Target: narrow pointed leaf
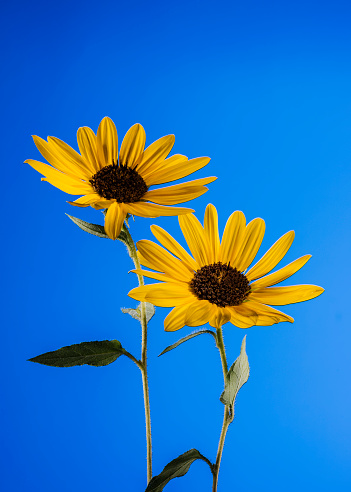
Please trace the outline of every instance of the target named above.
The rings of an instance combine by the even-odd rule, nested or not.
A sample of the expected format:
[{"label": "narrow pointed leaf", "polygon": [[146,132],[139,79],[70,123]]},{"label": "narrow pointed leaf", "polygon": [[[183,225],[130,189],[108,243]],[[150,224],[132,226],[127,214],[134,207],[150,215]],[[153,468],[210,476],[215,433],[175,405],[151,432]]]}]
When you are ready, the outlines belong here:
[{"label": "narrow pointed leaf", "polygon": [[189,340],[199,335],[206,333],[213,335],[214,337],[216,336],[214,332],[210,330],[199,330],[185,337],[184,337],[173,344],[165,348],[159,355],[160,356],[173,349],[177,347],[188,340]]},{"label": "narrow pointed leaf", "polygon": [[188,471],[191,465],[195,460],[200,459],[204,461],[209,464],[209,462],[200,452],[195,449],[191,449],[170,462],[168,463],[160,474],[152,478],[147,487],[145,492],[159,492],[163,491],[164,487],[169,483],[169,481],[175,478],[184,476]]},{"label": "narrow pointed leaf", "polygon": [[249,377],[249,365],[248,358],[246,352],[246,335],[242,342],[240,355],[238,357],[230,368],[227,374],[225,388],[221,395],[220,400],[224,405],[228,405],[232,407],[234,405],[237,394],[240,389],[247,381]]},{"label": "narrow pointed leaf", "polygon": [[[78,218],[66,214],[74,223],[84,231],[101,238],[108,238],[108,237],[103,226],[102,225],[89,223]],[[120,241],[125,242],[126,238],[125,234],[122,230],[121,232],[117,239],[122,240]]]},{"label": "narrow pointed leaf", "polygon": [[[126,314],[129,314],[133,318],[139,321],[140,321],[141,317],[141,304],[139,304],[136,309],[130,308],[121,308],[122,312]],[[155,312],[155,308],[153,304],[146,302],[145,303],[146,315],[146,319],[148,323],[153,316],[154,316]]]},{"label": "narrow pointed leaf", "polygon": [[59,367],[68,367],[84,365],[100,366],[104,366],[114,362],[117,358],[126,353],[119,341],[115,340],[106,340],[102,341],[84,342],[79,344],[75,344],[63,347],[55,351],[45,353],[28,360],[31,361],[50,366]]}]

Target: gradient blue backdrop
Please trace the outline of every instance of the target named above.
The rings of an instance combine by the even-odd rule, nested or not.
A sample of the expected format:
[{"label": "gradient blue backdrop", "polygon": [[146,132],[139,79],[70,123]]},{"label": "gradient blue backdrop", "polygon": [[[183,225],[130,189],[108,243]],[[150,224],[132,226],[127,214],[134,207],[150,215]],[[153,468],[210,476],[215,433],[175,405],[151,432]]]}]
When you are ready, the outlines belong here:
[{"label": "gradient blue backdrop", "polygon": [[[103,215],[91,209],[75,209],[65,202],[71,198],[40,179],[40,175],[22,161],[40,157],[29,135],[55,135],[76,148],[76,128],[86,125],[95,129],[106,114],[116,122],[120,138],[135,121],[145,126],[148,144],[168,133],[176,134],[175,153],[213,158],[208,166],[193,177],[215,175],[219,178],[204,196],[191,203],[201,220],[208,201],[219,209],[221,231],[231,211],[242,209],[248,218],[264,217],[267,228],[260,254],[287,230],[294,229],[297,237],[284,263],[308,253],[314,256],[291,282],[320,284],[327,290],[319,299],[285,308],[296,323],[240,330],[229,324],[223,328],[230,363],[237,357],[245,332],[252,376],[237,398],[236,419],[228,434],[220,474],[219,491],[350,491],[351,414],[350,375],[351,328],[349,323],[351,110],[351,9],[349,1],[243,2],[180,1],[176,2],[66,1],[58,3],[17,1],[2,5],[1,38],[2,149],[3,319],[1,362],[1,479],[3,491],[143,491],[145,486],[145,442],[140,371],[125,357],[106,367],[50,368],[26,362],[29,357],[70,344],[97,339],[118,339],[131,351],[138,355],[140,340],[139,324],[119,311],[121,306],[136,306],[126,293],[137,283],[122,244],[89,236],[72,224],[64,213],[102,223]],[[222,419],[220,360],[210,337],[200,337],[157,359],[163,348],[191,331],[188,327],[172,335],[163,331],[163,319],[169,310],[160,308],[150,324],[149,363],[155,473],[159,473],[167,462],[194,446],[214,461]],[[167,485],[167,491],[211,491],[211,477],[207,465],[197,461],[186,476]],[[136,219],[131,231],[136,239],[152,238],[149,227],[155,221],[182,241],[176,218]]]}]

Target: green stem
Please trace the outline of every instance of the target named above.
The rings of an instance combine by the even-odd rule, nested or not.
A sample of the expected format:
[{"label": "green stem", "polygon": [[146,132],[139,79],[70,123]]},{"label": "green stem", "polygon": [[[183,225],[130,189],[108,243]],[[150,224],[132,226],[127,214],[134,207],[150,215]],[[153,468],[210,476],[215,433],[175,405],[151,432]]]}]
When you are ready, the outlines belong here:
[{"label": "green stem", "polygon": [[224,380],[224,384],[226,384],[226,376],[228,372],[227,362],[224,343],[223,338],[222,329],[217,327],[216,332],[217,333],[216,342],[217,347],[219,350],[221,359],[223,374]]},{"label": "green stem", "polygon": [[[212,492],[217,492],[218,478],[220,465],[224,446],[225,439],[228,428],[234,417],[228,406],[225,406],[223,422],[218,447],[216,461],[213,467],[213,481]],[[225,348],[223,339],[222,328],[216,328],[217,335],[216,344],[219,350],[221,359],[224,381],[226,384],[226,377],[228,370],[227,361],[225,352]]]},{"label": "green stem", "polygon": [[[147,370],[147,323],[145,303],[141,302],[140,312],[141,311],[140,321],[142,330],[142,336],[141,359],[137,365],[140,368],[142,375],[144,402],[145,413],[146,431],[147,455],[147,482],[149,483],[152,477],[152,451],[151,428],[151,420],[150,411],[149,392]],[[124,224],[123,231],[126,234],[127,240],[126,244],[128,249],[129,254],[133,261],[136,269],[141,269],[140,263],[138,258],[135,244],[127,227]],[[144,285],[144,281],[143,276],[138,274],[139,287],[140,286]]]}]

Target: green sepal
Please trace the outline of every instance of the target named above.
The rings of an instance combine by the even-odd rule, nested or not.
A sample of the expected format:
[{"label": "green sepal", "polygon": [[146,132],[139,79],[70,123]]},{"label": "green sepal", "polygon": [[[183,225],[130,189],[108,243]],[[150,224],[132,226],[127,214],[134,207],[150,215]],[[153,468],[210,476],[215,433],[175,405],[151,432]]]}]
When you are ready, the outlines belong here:
[{"label": "green sepal", "polygon": [[68,367],[85,365],[98,366],[104,366],[113,362],[122,355],[127,355],[128,354],[123,348],[121,344],[118,340],[106,340],[102,341],[84,342],[79,344],[75,344],[63,347],[55,351],[45,353],[27,360],[49,366],[60,367]]},{"label": "green sepal", "polygon": [[220,401],[225,405],[227,405],[233,408],[237,394],[240,389],[248,380],[250,371],[248,359],[246,352],[246,334],[242,342],[240,354],[230,368],[227,374],[226,379],[225,388],[220,397]]},{"label": "green sepal", "polygon": [[163,491],[164,487],[174,478],[181,477],[185,475],[188,471],[191,465],[195,460],[200,459],[205,461],[210,466],[212,472],[212,466],[207,458],[204,457],[199,451],[195,449],[191,449],[176,458],[166,465],[162,472],[158,475],[153,477],[146,488],[145,492],[159,492]]},{"label": "green sepal", "polygon": [[[121,308],[121,311],[126,314],[128,314],[133,318],[139,321],[141,320],[141,302],[137,307],[136,309],[130,308]],[[153,304],[146,302],[145,301],[146,319],[148,323],[154,315],[155,313],[155,308]]]},{"label": "green sepal", "polygon": [[179,346],[181,344],[197,336],[205,333],[213,335],[215,339],[216,338],[216,334],[211,330],[200,330],[184,337],[173,344],[165,348],[159,355],[160,356]]},{"label": "green sepal", "polygon": [[[71,216],[68,214],[66,214],[74,223],[84,231],[101,238],[109,238],[105,231],[104,227],[102,225],[89,223],[78,218]],[[125,233],[122,230],[121,232],[117,239],[118,239],[125,243],[127,238]]]}]

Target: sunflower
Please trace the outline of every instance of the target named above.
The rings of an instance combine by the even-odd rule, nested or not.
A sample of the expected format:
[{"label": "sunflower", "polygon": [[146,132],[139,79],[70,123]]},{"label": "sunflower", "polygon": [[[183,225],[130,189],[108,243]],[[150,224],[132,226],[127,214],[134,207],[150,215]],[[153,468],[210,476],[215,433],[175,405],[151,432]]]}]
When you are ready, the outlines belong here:
[{"label": "sunflower", "polygon": [[139,270],[132,271],[162,282],[135,288],[129,292],[129,296],[138,301],[146,301],[158,306],[175,308],[167,315],[164,324],[166,331],[175,331],[186,325],[194,327],[208,323],[217,329],[229,321],[234,325],[241,328],[247,328],[254,325],[265,326],[285,321],[294,322],[293,318],[267,305],[279,306],[308,300],[319,296],[324,289],[314,285],[303,285],[272,287],[294,274],[310,259],[311,255],[305,255],[277,271],[268,275],[286,254],[294,239],[294,231],[287,232],[272,246],[256,264],[247,271],[259,250],[265,231],[265,222],[260,218],[256,218],[246,225],[245,215],[240,211],[235,212],[228,218],[221,242],[218,231],[218,215],[215,207],[209,203],[206,209],[203,227],[193,214],[178,217],[180,226],[192,256],[171,236],[159,226],[152,225],[151,229],[154,236],[167,250],[151,241],[143,240],[137,243],[139,259],[142,265],[158,272]]},{"label": "sunflower", "polygon": [[139,124],[133,125],[124,136],[118,156],[118,140],[116,126],[110,118],[106,117],[101,120],[96,136],[89,127],[78,128],[77,137],[80,154],[60,139],[51,136],[46,141],[37,136],[32,136],[37,148],[50,165],[31,159],[24,161],[44,176],[43,180],[69,194],[82,196],[69,204],[81,207],[91,206],[96,209],[107,209],[105,217],[105,230],[110,239],[117,239],[127,214],[145,217],[172,216],[191,213],[192,209],[170,206],[191,200],[203,194],[209,189],[204,186],[218,178],[215,177],[203,178],[172,186],[150,190],[151,186],[178,180],[202,168],[211,160],[207,156],[189,160],[186,156],[178,154],[166,159],[174,144],[175,139],[174,135],[167,135],[157,140],[144,150],[146,138],[144,128]]}]

